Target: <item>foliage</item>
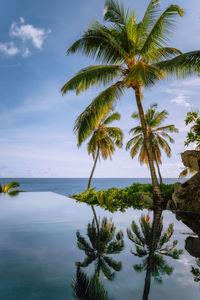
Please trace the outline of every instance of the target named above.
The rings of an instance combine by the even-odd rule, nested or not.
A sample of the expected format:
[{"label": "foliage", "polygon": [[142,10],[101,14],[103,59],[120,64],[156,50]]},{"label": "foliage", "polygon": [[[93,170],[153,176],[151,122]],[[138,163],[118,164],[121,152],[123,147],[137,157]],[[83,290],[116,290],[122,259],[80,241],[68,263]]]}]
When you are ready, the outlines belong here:
[{"label": "foliage", "polygon": [[193,125],[187,135],[185,143],[185,146],[187,146],[191,143],[196,143],[196,148],[199,149],[200,149],[200,117],[198,112],[194,111],[195,112],[188,112],[186,117],[185,122],[186,125],[190,124],[194,124]]},{"label": "foliage", "polygon": [[[96,192],[94,188],[85,192],[71,196],[78,201],[84,202],[90,205],[98,205],[112,212],[114,212],[118,210],[123,211],[130,207],[138,208],[137,209],[146,207],[147,208],[151,208],[152,206],[153,193],[153,189],[151,184],[145,184],[135,183],[128,187],[119,189],[115,188],[111,188],[105,191],[101,190]],[[168,200],[171,199],[172,194],[174,191],[174,185],[167,185],[163,184],[160,185],[161,189],[164,199]]]},{"label": "foliage", "polygon": [[[104,159],[108,159],[108,155],[111,159],[113,154],[115,150],[115,146],[121,148],[122,146],[123,133],[121,129],[117,127],[112,127],[106,126],[112,122],[120,119],[120,114],[116,112],[114,113],[110,113],[103,116],[101,121],[97,128],[91,129],[90,135],[91,137],[88,143],[88,153],[92,155],[94,160],[97,154],[97,150],[99,147],[100,152],[100,156]],[[79,132],[79,136],[81,130],[79,126],[78,130]]]},{"label": "foliage", "polygon": [[193,267],[192,265],[191,269],[191,274],[192,274],[194,278],[194,282],[200,282],[200,258],[196,259],[196,261],[197,267]]},{"label": "foliage", "polygon": [[86,256],[83,262],[78,262],[76,263],[78,267],[85,267],[89,266],[93,262],[95,262],[95,274],[99,276],[101,270],[106,279],[112,280],[114,277],[116,273],[112,271],[120,271],[122,267],[122,263],[114,260],[110,255],[117,254],[123,250],[124,246],[123,235],[122,231],[116,232],[116,228],[111,220],[109,221],[104,217],[99,225],[99,230],[96,223],[94,218],[92,223],[88,223],[87,231],[87,235],[89,239],[89,242],[81,235],[79,231],[77,231],[77,244],[80,250],[85,252]]},{"label": "foliage", "polygon": [[[173,241],[171,245],[166,244],[170,241],[173,234],[173,224],[170,224],[165,232],[163,232],[163,218],[161,218],[160,223],[157,227],[159,228],[158,233],[156,237],[157,242],[156,247],[153,254],[153,259],[151,267],[151,274],[157,282],[162,282],[162,275],[166,274],[169,275],[173,272],[173,268],[168,265],[163,256],[168,256],[174,259],[178,259],[183,252],[183,250],[177,250],[176,246],[178,242],[177,240]],[[141,272],[147,269],[148,263],[148,255],[150,254],[152,241],[152,233],[153,227],[151,222],[150,224],[150,217],[148,213],[147,216],[142,215],[140,219],[140,228],[134,220],[131,225],[131,229],[127,229],[127,234],[129,239],[134,243],[135,247],[135,253],[132,249],[131,252],[132,254],[141,258],[143,258],[141,264],[136,264],[132,267],[138,272]]]},{"label": "foliage", "polygon": [[89,277],[82,271],[80,267],[77,267],[76,274],[76,278],[73,279],[72,284],[73,292],[76,300],[93,300],[95,299],[98,300],[108,300],[109,298],[107,292],[104,287],[99,277],[96,273],[93,277]]},{"label": "foliage", "polygon": [[11,196],[13,196],[19,193],[20,191],[18,190],[14,190],[20,186],[20,184],[19,183],[15,181],[12,181],[8,184],[4,184],[4,185],[3,187],[0,183],[0,193],[6,193],[10,195]]},{"label": "foliage", "polygon": [[[79,52],[87,56],[95,59],[101,65],[93,65],[81,70],[62,87],[62,94],[75,90],[77,94],[86,90],[93,85],[105,86],[109,85],[104,91],[99,94],[85,110],[81,117],[88,125],[88,131],[91,126],[96,127],[100,120],[102,115],[109,111],[116,100],[121,98],[126,88],[146,87],[165,77],[166,72],[175,73],[181,70],[184,74],[189,68],[189,73],[194,72],[198,72],[199,68],[198,64],[200,55],[199,50],[192,53],[182,54],[180,50],[167,46],[170,34],[172,33],[177,16],[183,16],[184,12],[178,5],[171,5],[161,12],[158,5],[158,0],[151,0],[142,19],[136,21],[135,12],[130,10],[126,10],[118,1],[106,0],[104,18],[108,25],[101,24],[97,21],[94,21],[78,40],[68,49],[67,54],[73,54]],[[88,136],[87,128],[83,135]]]},{"label": "foliage", "polygon": [[[152,104],[145,114],[145,119],[150,148],[151,148],[153,159],[156,163],[160,179],[160,183],[162,183],[161,173],[158,164],[162,164],[161,155],[161,150],[165,150],[164,151],[169,158],[171,155],[171,149],[166,139],[167,139],[172,143],[174,143],[174,139],[168,134],[171,133],[178,132],[178,129],[173,125],[161,126],[162,122],[166,120],[168,113],[165,109],[160,112],[156,112],[157,104]],[[138,158],[141,164],[146,163],[147,167],[149,165],[148,156],[145,142],[142,130],[142,126],[138,125],[129,131],[133,134],[133,138],[128,141],[126,146],[126,150],[130,150],[130,154],[133,159],[137,154],[139,152]],[[133,113],[131,118],[139,120],[139,113]]]}]

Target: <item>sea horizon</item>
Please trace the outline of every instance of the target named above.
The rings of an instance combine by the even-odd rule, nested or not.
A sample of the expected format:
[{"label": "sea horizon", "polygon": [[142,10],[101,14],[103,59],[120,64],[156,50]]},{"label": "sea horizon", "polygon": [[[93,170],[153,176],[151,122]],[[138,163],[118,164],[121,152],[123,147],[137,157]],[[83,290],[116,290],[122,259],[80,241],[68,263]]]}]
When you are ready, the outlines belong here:
[{"label": "sea horizon", "polygon": [[[0,182],[2,185],[11,181],[18,181],[20,185],[20,189],[27,192],[52,192],[68,196],[80,193],[85,191],[87,187],[88,181],[87,177],[80,178],[50,177],[37,177],[33,178],[23,177],[1,177]],[[114,177],[116,178],[111,177],[105,178],[99,178],[95,177],[92,181],[92,188],[95,188],[95,190],[106,190],[110,188],[124,188],[136,183],[148,184],[152,182],[150,178],[129,178],[131,177],[124,178]],[[166,184],[172,184],[176,182],[183,182],[187,179],[169,178],[163,178],[163,182]]]}]

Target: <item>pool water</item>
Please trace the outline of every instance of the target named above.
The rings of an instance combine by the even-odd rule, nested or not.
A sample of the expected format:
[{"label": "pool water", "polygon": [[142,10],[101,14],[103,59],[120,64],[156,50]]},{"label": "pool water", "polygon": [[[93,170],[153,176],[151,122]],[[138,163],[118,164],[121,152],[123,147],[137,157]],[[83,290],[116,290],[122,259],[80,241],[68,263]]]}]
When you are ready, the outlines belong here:
[{"label": "pool water", "polygon": [[[200,215],[196,212],[175,212],[159,210],[152,212],[130,208],[124,213],[120,212],[112,213],[95,206],[96,222],[94,218],[94,211],[90,206],[51,192],[28,192],[12,197],[5,195],[0,195],[0,299],[18,300],[37,299],[60,299],[108,299],[127,300],[131,299],[168,300],[172,299],[195,300],[200,299]],[[134,220],[132,230],[131,225]]]}]

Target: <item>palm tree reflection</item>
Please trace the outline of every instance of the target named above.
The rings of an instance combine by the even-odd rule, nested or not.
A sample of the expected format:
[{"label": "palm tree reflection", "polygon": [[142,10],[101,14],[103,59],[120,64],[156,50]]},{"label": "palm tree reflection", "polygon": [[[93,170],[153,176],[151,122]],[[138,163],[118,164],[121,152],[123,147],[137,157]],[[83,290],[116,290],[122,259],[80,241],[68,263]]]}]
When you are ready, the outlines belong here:
[{"label": "palm tree reflection", "polygon": [[98,275],[94,273],[94,276],[90,277],[89,277],[83,272],[79,266],[77,266],[76,273],[76,277],[72,282],[72,283],[73,292],[75,299],[80,300],[109,300],[109,298],[107,292],[104,287]]},{"label": "palm tree reflection", "polygon": [[194,278],[194,282],[200,282],[200,258],[198,258],[197,260],[196,258],[196,263],[197,267],[192,266],[191,268],[191,272]]},{"label": "palm tree reflection", "polygon": [[143,258],[141,264],[136,264],[132,267],[138,272],[146,271],[145,286],[144,288],[143,299],[148,299],[148,296],[150,288],[151,277],[153,277],[157,282],[162,283],[162,275],[172,275],[173,269],[165,260],[164,256],[168,256],[174,259],[178,259],[183,250],[177,250],[176,248],[178,241],[174,240],[170,245],[167,244],[170,240],[173,234],[173,224],[169,225],[166,231],[163,232],[163,223],[162,210],[154,210],[154,216],[153,221],[151,224],[149,213],[146,216],[142,215],[140,219],[140,227],[133,221],[131,225],[131,229],[127,229],[127,234],[129,239],[134,243],[135,247],[135,252],[131,250],[132,254],[139,257]]},{"label": "palm tree reflection", "polygon": [[85,267],[89,266],[93,262],[95,262],[95,274],[99,276],[101,270],[106,279],[112,280],[115,275],[115,271],[120,271],[122,267],[122,263],[120,261],[118,262],[108,255],[120,253],[124,247],[123,235],[122,231],[118,231],[115,235],[116,229],[112,220],[108,221],[104,216],[98,227],[95,221],[95,219],[93,219],[92,223],[88,223],[87,232],[88,237],[90,241],[88,241],[81,235],[79,231],[77,231],[77,239],[78,243],[77,244],[80,250],[82,250],[85,252],[86,256],[83,262],[76,262],[77,266],[81,267]]}]

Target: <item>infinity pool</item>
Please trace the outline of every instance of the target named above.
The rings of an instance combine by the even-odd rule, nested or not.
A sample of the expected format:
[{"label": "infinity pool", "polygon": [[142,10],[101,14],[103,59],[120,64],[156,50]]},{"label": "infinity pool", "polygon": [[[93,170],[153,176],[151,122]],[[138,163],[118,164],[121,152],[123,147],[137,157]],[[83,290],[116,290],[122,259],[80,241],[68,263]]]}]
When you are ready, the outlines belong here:
[{"label": "infinity pool", "polygon": [[197,212],[193,213],[162,211],[149,212],[145,210],[136,210],[129,208],[125,213],[117,212],[113,214],[98,207],[94,207],[97,218],[94,220],[94,210],[89,206],[60,195],[48,192],[21,193],[14,197],[0,195],[0,299],[6,300],[49,299],[66,299],[108,299],[127,300],[131,299],[168,300],[172,299],[189,300],[200,300],[200,238],[200,216]]}]

